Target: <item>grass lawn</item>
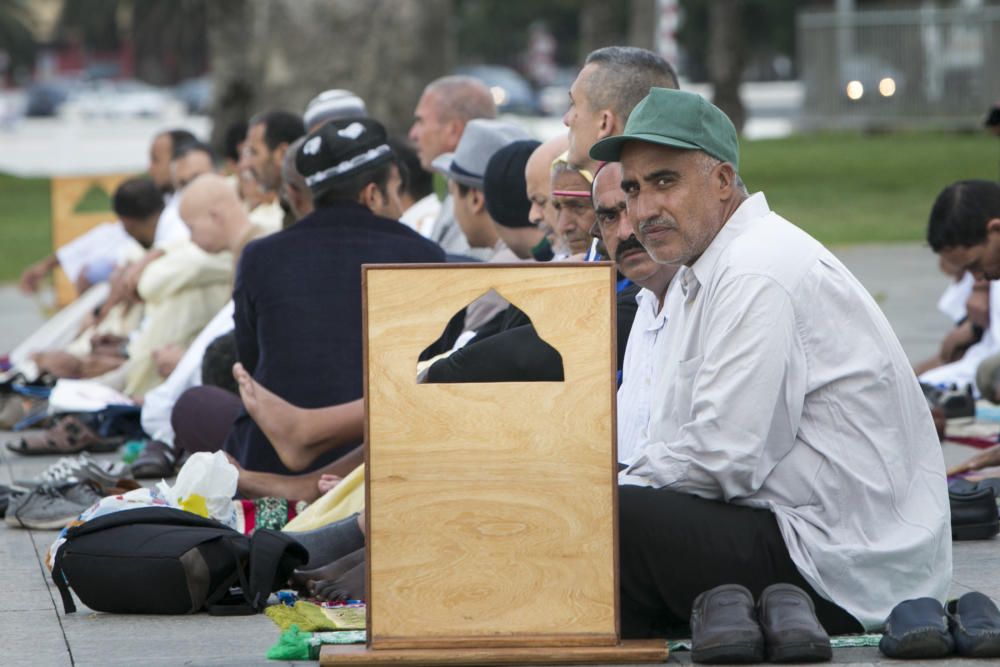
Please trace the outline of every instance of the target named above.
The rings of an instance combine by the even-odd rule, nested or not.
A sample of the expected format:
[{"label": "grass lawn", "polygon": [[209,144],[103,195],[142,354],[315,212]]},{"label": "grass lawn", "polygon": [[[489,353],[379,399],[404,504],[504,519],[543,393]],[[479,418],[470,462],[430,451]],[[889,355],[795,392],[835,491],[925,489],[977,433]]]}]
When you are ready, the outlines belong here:
[{"label": "grass lawn", "polygon": [[826,134],[742,143],[741,173],[751,192],[764,191],[772,209],[829,245],[870,242],[923,240],[931,206],[939,191],[954,181],[972,178],[997,180],[1000,163],[1000,141],[985,134],[901,133],[889,135]]},{"label": "grass lawn", "polygon": [[[1000,162],[1000,142],[984,134],[914,133],[868,136],[857,134],[822,134],[742,143],[741,171],[750,191],[764,190],[773,209],[829,245],[871,242],[923,240],[928,214],[934,198],[944,186],[956,180],[968,178],[997,179]],[[0,282],[15,280],[25,266],[49,253],[51,244],[49,192],[46,179],[23,179],[0,174]]]},{"label": "grass lawn", "polygon": [[51,252],[50,197],[48,179],[40,178],[26,179],[0,174],[0,282],[16,280],[23,269],[34,261],[43,257]]}]

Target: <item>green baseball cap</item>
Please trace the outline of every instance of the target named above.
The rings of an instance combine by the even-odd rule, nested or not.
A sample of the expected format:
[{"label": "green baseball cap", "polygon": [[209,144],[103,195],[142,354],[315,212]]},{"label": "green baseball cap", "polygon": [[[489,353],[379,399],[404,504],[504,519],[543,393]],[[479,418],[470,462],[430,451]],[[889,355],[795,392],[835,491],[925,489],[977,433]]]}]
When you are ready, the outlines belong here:
[{"label": "green baseball cap", "polygon": [[623,134],[603,139],[592,146],[589,152],[591,158],[602,161],[618,161],[624,144],[630,141],[642,141],[682,149],[700,150],[720,160],[731,163],[738,171],[739,145],[735,127],[725,113],[699,95],[679,90],[654,87],[644,99],[634,108],[626,124]]}]

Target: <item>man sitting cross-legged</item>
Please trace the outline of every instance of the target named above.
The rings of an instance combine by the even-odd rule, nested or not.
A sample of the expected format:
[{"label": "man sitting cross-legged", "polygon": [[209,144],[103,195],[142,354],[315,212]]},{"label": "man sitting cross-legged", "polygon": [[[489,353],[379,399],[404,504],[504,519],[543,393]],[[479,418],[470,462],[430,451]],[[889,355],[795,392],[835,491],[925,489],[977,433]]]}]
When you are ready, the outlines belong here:
[{"label": "man sitting cross-legged", "polygon": [[945,596],[951,576],[951,535],[943,459],[926,403],[901,346],[877,304],[847,269],[822,245],[770,210],[762,193],[748,196],[736,184],[740,156],[735,129],[723,112],[695,94],[655,87],[631,114],[622,135],[601,140],[589,151],[593,159],[622,162],[628,216],[641,243],[656,261],[682,267],[676,277],[679,298],[668,303],[665,345],[651,381],[648,428],[629,467],[621,473],[619,492],[622,632],[625,637],[663,636],[689,620],[698,594],[725,584],[741,584],[756,598],[770,583],[791,583],[806,591],[828,633],[880,628],[894,605],[908,598]]},{"label": "man sitting cross-legged", "polygon": [[[445,258],[439,247],[398,222],[398,172],[382,126],[369,118],[351,121],[333,121],[312,132],[297,153],[297,166],[313,193],[315,210],[291,227],[269,237],[252,242],[245,249],[238,270],[234,292],[235,326],[239,362],[265,387],[293,403],[310,408],[346,403],[360,398],[362,391],[361,264],[383,263],[438,262]],[[245,412],[235,422],[223,447],[250,471],[290,473],[260,429]],[[329,452],[316,462],[317,468],[335,459],[342,451]]]}]

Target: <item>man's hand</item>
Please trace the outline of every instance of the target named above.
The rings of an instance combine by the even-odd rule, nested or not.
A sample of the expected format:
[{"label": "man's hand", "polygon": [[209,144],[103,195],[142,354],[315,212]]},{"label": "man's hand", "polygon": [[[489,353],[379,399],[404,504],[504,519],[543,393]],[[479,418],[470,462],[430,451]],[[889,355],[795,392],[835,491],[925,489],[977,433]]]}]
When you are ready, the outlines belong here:
[{"label": "man's hand", "polygon": [[946,472],[949,476],[1000,465],[1000,445],[996,445],[985,450],[968,460],[951,468]]},{"label": "man's hand", "polygon": [[990,323],[990,310],[989,306],[990,296],[990,282],[985,281],[976,281],[966,303],[967,320],[983,329],[988,328]]},{"label": "man's hand", "polygon": [[975,334],[973,328],[973,322],[969,318],[951,330],[942,342],[939,357],[943,363],[951,363],[961,358],[964,353],[975,341]]},{"label": "man's hand", "polygon": [[153,351],[152,355],[158,373],[161,377],[166,378],[173,372],[179,362],[185,351],[183,347],[175,343],[171,343]]},{"label": "man's hand", "polygon": [[161,257],[165,254],[163,250],[159,249],[149,251],[141,260],[130,265],[125,272],[124,277],[126,291],[126,295],[133,301],[143,301],[138,292],[138,286],[143,272],[148,265]]},{"label": "man's hand", "polygon": [[20,276],[19,285],[20,290],[26,294],[33,294],[37,292],[40,284],[45,277],[58,265],[58,261],[54,254],[33,264],[24,270]]}]

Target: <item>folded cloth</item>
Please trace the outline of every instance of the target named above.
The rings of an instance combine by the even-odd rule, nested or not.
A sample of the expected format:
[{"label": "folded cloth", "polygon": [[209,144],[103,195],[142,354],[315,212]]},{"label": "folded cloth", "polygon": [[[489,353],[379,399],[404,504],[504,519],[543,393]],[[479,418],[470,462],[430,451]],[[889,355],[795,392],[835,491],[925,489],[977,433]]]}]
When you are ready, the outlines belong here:
[{"label": "folded cloth", "polygon": [[295,624],[301,630],[306,632],[323,631],[331,631],[340,629],[324,612],[322,608],[313,603],[298,600],[293,607],[282,604],[269,606],[265,611],[266,615],[283,630],[287,630]]},{"label": "folded cloth", "polygon": [[365,478],[364,465],[359,465],[333,488],[289,521],[284,528],[285,531],[302,532],[312,530],[346,518],[356,513],[363,512],[365,500],[364,483]]}]

